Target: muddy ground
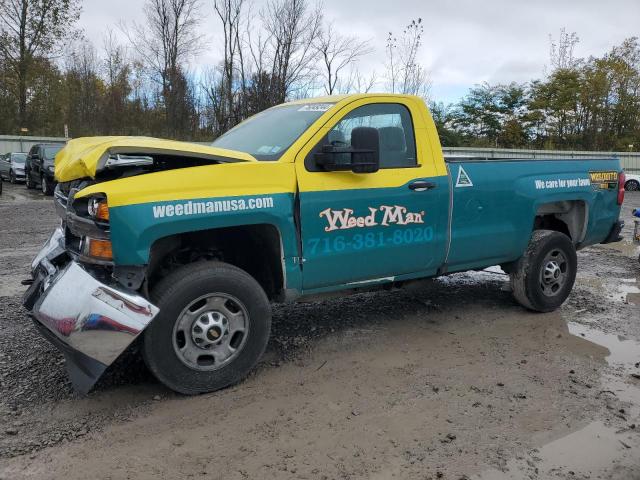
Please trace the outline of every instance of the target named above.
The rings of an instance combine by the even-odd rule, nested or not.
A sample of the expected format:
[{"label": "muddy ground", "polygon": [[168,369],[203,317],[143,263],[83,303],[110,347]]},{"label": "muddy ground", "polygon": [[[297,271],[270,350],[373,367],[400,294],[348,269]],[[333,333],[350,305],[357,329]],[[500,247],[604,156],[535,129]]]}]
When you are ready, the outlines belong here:
[{"label": "muddy ground", "polygon": [[[0,199],[0,479],[122,479],[126,478],[389,479],[640,479],[640,269],[637,250],[628,242],[591,247],[579,253],[580,270],[574,292],[560,311],[549,314],[531,314],[514,303],[508,290],[507,278],[495,270],[455,275],[404,289],[312,303],[276,306],[271,344],[260,366],[245,382],[223,391],[191,398],[173,394],[153,380],[134,350],[112,367],[104,380],[87,398],[75,395],[67,382],[62,356],[36,333],[19,303],[23,288],[18,282],[27,275],[29,262],[56,223],[51,200],[7,183]],[[628,194],[624,209],[630,239],[631,206],[640,207],[640,194]]]}]

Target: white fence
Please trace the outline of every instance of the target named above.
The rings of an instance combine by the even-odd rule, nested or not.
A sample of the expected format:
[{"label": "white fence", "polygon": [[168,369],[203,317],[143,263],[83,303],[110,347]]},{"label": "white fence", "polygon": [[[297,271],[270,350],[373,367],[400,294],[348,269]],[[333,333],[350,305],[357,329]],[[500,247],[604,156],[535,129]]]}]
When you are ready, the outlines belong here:
[{"label": "white fence", "polygon": [[3,155],[10,152],[28,152],[34,144],[43,143],[47,143],[62,144],[66,143],[67,139],[59,137],[46,137],[22,136],[0,135],[0,154]]},{"label": "white fence", "polygon": [[604,152],[582,151],[537,150],[517,149],[501,149],[481,148],[459,147],[443,147],[444,156],[463,156],[480,157],[489,159],[494,158],[526,158],[549,159],[564,159],[607,158],[615,157],[619,158],[625,170],[631,172],[640,172],[640,152]]}]

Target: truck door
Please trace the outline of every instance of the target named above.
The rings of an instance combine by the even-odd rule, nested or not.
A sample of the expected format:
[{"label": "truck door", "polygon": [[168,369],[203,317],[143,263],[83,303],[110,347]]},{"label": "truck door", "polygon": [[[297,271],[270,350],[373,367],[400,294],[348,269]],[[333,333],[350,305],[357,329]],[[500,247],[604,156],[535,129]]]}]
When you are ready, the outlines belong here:
[{"label": "truck door", "polygon": [[[443,262],[447,232],[449,193],[448,177],[433,155],[426,130],[414,128],[421,120],[418,100],[407,99],[403,101],[381,97],[380,101],[370,98],[351,103],[335,114],[298,155],[295,168],[298,174],[303,264],[303,290],[310,290],[349,284],[356,286],[372,282],[391,281],[402,276],[433,275]],[[373,173],[355,173],[348,171],[324,171],[314,160],[323,145],[350,146],[351,132],[356,127],[372,127],[378,129],[380,149],[380,171]]]}]

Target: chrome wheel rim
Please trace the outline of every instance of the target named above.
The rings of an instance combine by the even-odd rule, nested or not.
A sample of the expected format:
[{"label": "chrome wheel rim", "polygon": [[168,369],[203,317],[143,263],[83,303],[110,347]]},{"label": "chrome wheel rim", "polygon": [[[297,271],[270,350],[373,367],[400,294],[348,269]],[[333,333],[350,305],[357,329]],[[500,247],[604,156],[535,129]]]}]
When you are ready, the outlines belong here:
[{"label": "chrome wheel rim", "polygon": [[249,317],[246,307],[236,298],[225,293],[211,293],[200,297],[190,303],[180,314],[174,326],[173,333],[173,348],[180,361],[188,367],[195,370],[210,371],[219,369],[231,362],[238,356],[245,345],[249,329]]},{"label": "chrome wheel rim", "polygon": [[550,297],[556,296],[562,289],[566,282],[568,274],[569,266],[566,256],[561,250],[555,249],[546,255],[542,263],[543,266],[540,273],[540,286],[544,295]]},{"label": "chrome wheel rim", "polygon": [[46,181],[46,177],[42,177],[41,186],[43,194],[44,193],[46,193],[47,189]]}]

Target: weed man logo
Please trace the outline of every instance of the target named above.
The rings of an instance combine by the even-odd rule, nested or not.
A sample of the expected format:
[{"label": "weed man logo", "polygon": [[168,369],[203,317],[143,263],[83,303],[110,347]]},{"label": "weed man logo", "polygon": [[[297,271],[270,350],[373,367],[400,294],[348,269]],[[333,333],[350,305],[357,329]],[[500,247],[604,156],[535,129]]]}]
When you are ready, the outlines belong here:
[{"label": "weed man logo", "polygon": [[[354,210],[346,208],[341,210],[335,210],[328,208],[320,212],[319,216],[327,219],[328,225],[323,229],[327,232],[356,228],[372,227],[377,225],[386,226],[392,225],[423,224],[425,212],[423,211],[415,213],[409,212],[407,208],[403,206],[389,206],[383,205],[378,208],[368,207],[369,214],[362,216],[353,216]],[[378,219],[380,212],[382,212],[382,217],[379,223]]]}]

